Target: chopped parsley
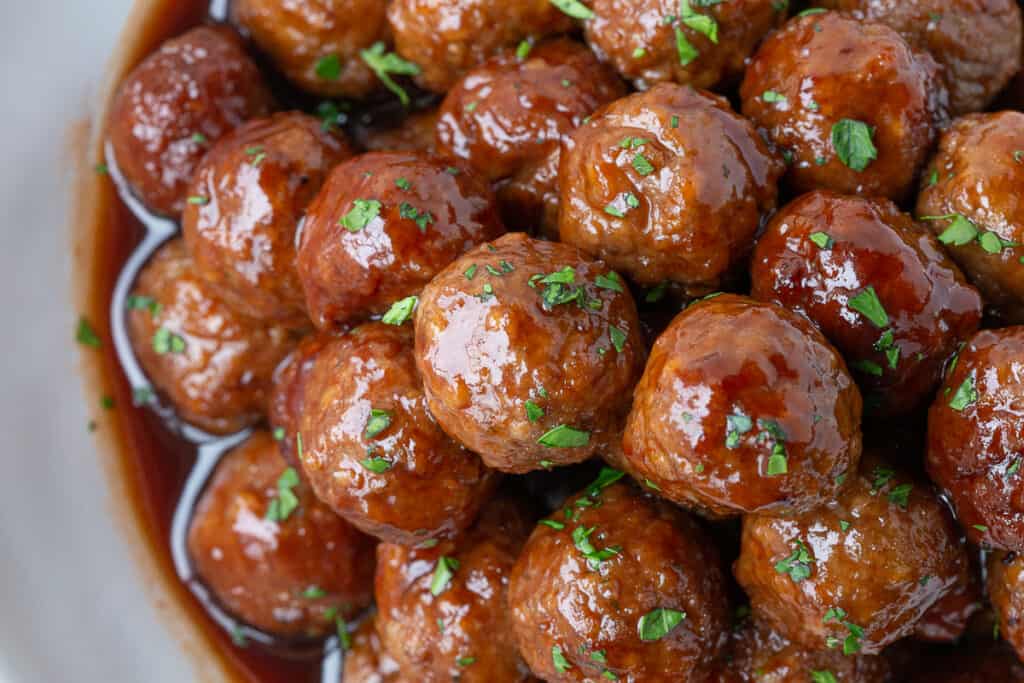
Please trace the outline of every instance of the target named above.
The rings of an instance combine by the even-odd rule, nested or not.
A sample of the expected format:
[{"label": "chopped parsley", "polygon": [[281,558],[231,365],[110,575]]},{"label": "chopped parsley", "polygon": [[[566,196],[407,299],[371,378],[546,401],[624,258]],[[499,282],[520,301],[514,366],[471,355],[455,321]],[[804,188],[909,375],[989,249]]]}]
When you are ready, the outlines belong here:
[{"label": "chopped parsley", "polygon": [[413,295],[402,299],[393,304],[380,320],[386,324],[400,326],[409,320],[418,304],[419,300],[417,296]]},{"label": "chopped parsley", "polygon": [[187,197],[187,203],[191,205],[200,206],[204,206],[210,203],[209,197],[197,195]]},{"label": "chopped parsley", "polygon": [[809,239],[817,246],[821,249],[826,250],[831,249],[834,243],[833,238],[827,233],[818,231],[810,234]]},{"label": "chopped parsley", "polygon": [[560,448],[574,448],[586,446],[589,442],[590,438],[590,432],[579,430],[570,426],[562,424],[555,427],[545,433],[538,439],[538,443],[547,447]]},{"label": "chopped parsley", "polygon": [[309,585],[302,593],[302,598],[313,600],[321,598],[326,595],[326,591],[317,585]]},{"label": "chopped parsley", "polygon": [[527,417],[530,422],[536,422],[545,415],[545,411],[532,400],[525,400],[525,410]]},{"label": "chopped parsley", "polygon": [[[563,673],[569,671],[572,667],[564,655],[561,648],[557,645],[556,645],[551,648],[552,661],[554,666],[558,672]],[[556,0],[552,0],[552,2],[556,2]]]},{"label": "chopped parsley", "polygon": [[436,220],[429,211],[421,211],[408,202],[402,202],[399,208],[399,214],[401,218],[413,220],[417,225],[421,232],[425,232],[428,225],[433,224]]},{"label": "chopped parsley", "polygon": [[186,348],[186,343],[184,338],[166,328],[162,327],[155,332],[152,339],[152,348],[157,354],[178,353],[183,353]]},{"label": "chopped parsley", "polygon": [[524,39],[517,45],[516,54],[518,60],[522,61],[526,60],[533,48],[533,42],[529,39]]},{"label": "chopped parsley", "polygon": [[583,20],[592,19],[595,15],[593,11],[579,0],[549,0],[552,4],[564,13],[571,17]]},{"label": "chopped parsley", "polygon": [[811,565],[814,561],[814,558],[807,546],[800,539],[793,542],[794,548],[793,552],[788,556],[774,565],[775,571],[780,574],[788,574],[794,583],[798,583],[808,578],[811,574]]},{"label": "chopped parsley", "polygon": [[874,129],[861,121],[849,119],[842,119],[832,126],[831,137],[832,145],[841,161],[850,168],[861,173],[873,161],[877,159],[878,152],[873,142]]},{"label": "chopped parsley", "polygon": [[[299,500],[293,489],[301,482],[295,468],[287,467],[277,481],[277,489],[276,496],[270,500],[266,511],[265,518],[270,521],[280,522],[286,520],[299,505]],[[302,459],[302,446],[301,437],[297,437],[298,456]]]},{"label": "chopped parsley", "polygon": [[675,26],[675,33],[677,52],[681,66],[687,66],[700,56],[699,50],[690,43],[681,27]]},{"label": "chopped parsley", "polygon": [[669,634],[686,618],[686,612],[670,608],[656,608],[641,617],[638,623],[638,632],[641,640],[647,642],[657,641]]},{"label": "chopped parsley", "polygon": [[838,683],[838,680],[832,672],[828,670],[812,670],[810,673],[811,679],[811,683]]},{"label": "chopped parsley", "polygon": [[572,533],[572,537],[575,547],[584,557],[587,561],[589,566],[592,570],[597,571],[603,562],[612,558],[621,552],[621,547],[617,546],[613,546],[602,549],[597,549],[589,538],[597,528],[591,527],[577,526]]},{"label": "chopped parsley", "polygon": [[767,90],[762,93],[761,98],[765,103],[783,103],[787,102],[787,98],[783,95],[773,90]]},{"label": "chopped parsley", "polygon": [[436,597],[442,593],[448,586],[456,571],[459,567],[459,561],[454,558],[442,556],[437,561],[429,589],[432,595]]},{"label": "chopped parsley", "polygon": [[365,438],[370,439],[374,438],[390,426],[393,414],[389,411],[377,409],[371,409],[369,418],[366,425],[364,434]]},{"label": "chopped parsley", "polygon": [[633,158],[632,163],[633,168],[642,176],[647,176],[654,172],[655,168],[645,156],[641,153],[637,153]]},{"label": "chopped parsley", "polygon": [[361,465],[366,469],[377,474],[381,474],[388,471],[393,467],[393,463],[381,457],[369,457],[361,460]]},{"label": "chopped parsley", "polygon": [[627,333],[613,325],[609,325],[609,336],[613,346],[616,350],[616,351],[621,353],[624,349],[627,338]]},{"label": "chopped parsley", "polygon": [[913,484],[908,483],[897,486],[891,489],[888,495],[888,501],[906,510],[908,506],[909,494],[913,488]]},{"label": "chopped parsley", "polygon": [[974,376],[970,374],[961,384],[957,389],[948,405],[954,410],[961,412],[972,405],[977,401],[979,396],[976,388]]},{"label": "chopped parsley", "polygon": [[84,317],[80,317],[77,325],[75,337],[76,341],[81,345],[96,349],[102,348],[102,341],[88,320]]},{"label": "chopped parsley", "polygon": [[373,219],[379,216],[382,205],[380,201],[369,199],[355,199],[352,208],[339,220],[339,224],[350,232],[354,233],[359,231],[366,227]]},{"label": "chopped parsley", "polygon": [[316,62],[314,70],[318,78],[325,80],[335,81],[340,78],[342,67],[340,58],[338,54],[330,54],[322,57]]},{"label": "chopped parsley", "polygon": [[750,431],[753,426],[753,422],[750,417],[742,414],[733,414],[726,417],[726,437],[725,444],[727,448],[732,449],[736,448],[740,443],[742,435]]},{"label": "chopped parsley", "polygon": [[868,287],[857,295],[849,299],[848,304],[850,308],[860,313],[870,320],[876,327],[883,328],[889,326],[889,318],[872,285]]},{"label": "chopped parsley", "polygon": [[418,65],[403,59],[396,54],[387,52],[384,42],[377,42],[369,48],[360,51],[361,58],[376,75],[386,88],[396,95],[404,106],[409,107],[410,99],[406,91],[391,78],[392,75],[414,76],[420,74],[421,70]]},{"label": "chopped parsley", "polygon": [[132,295],[126,298],[126,308],[129,310],[145,310],[149,311],[152,318],[158,318],[164,307],[155,298],[147,296],[136,295]]}]

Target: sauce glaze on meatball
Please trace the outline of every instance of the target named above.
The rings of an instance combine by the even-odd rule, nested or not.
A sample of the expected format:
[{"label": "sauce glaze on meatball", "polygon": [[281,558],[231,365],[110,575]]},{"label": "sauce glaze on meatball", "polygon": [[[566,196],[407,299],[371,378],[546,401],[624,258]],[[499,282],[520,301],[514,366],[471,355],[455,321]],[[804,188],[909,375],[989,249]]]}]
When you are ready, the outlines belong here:
[{"label": "sauce glaze on meatball", "polygon": [[646,353],[634,302],[622,279],[601,262],[588,260],[576,248],[512,233],[466,254],[438,275],[423,291],[416,319],[416,357],[431,412],[443,429],[496,469],[516,473],[579,462],[604,451],[619,437],[628,407],[628,395],[641,373]]},{"label": "sauce glaze on meatball", "polygon": [[613,675],[624,681],[699,681],[709,674],[713,663],[725,644],[729,613],[724,576],[715,547],[686,513],[639,491],[631,484],[614,480],[623,473],[607,468],[589,488],[566,502],[565,508],[537,526],[514,566],[509,589],[509,608],[520,650],[536,676],[553,683],[600,681]]},{"label": "sauce glaze on meatball", "polygon": [[1015,0],[820,0],[814,4],[848,12],[856,18],[885,24],[898,32],[913,46],[929,51],[945,71],[945,80],[949,87],[951,109],[954,114],[963,114],[983,110],[1021,68],[1022,42],[1021,10]]},{"label": "sauce glaze on meatball", "polygon": [[776,302],[811,319],[847,358],[865,393],[867,411],[886,414],[910,412],[930,398],[941,379],[944,364],[962,342],[975,332],[981,320],[981,299],[930,232],[886,199],[866,199],[819,191],[802,196],[776,214],[756,246],[751,269],[752,297]]},{"label": "sauce glaze on meatball", "polygon": [[561,210],[558,223],[561,240],[607,261],[639,284],[653,286],[667,280],[678,282],[694,293],[707,294],[744,268],[763,216],[776,207],[777,182],[785,167],[768,149],[751,124],[733,112],[724,98],[682,86],[662,84],[647,92],[635,94],[608,105],[563,142],[560,169]]},{"label": "sauce glaze on meatball", "polygon": [[814,649],[838,649],[845,653],[877,654],[888,645],[911,633],[924,613],[958,585],[968,558],[951,515],[926,483],[914,480],[872,453],[864,458],[858,471],[849,473],[847,485],[831,504],[787,518],[749,516],[744,519],[740,553],[733,570],[737,580],[750,598],[753,614],[793,641]]},{"label": "sauce glaze on meatball", "polygon": [[534,47],[524,60],[511,52],[501,53],[469,72],[447,95],[442,105],[436,133],[438,153],[463,160],[492,181],[511,179],[508,191],[501,182],[498,189],[503,214],[510,230],[539,230],[552,236],[558,231],[554,225],[535,223],[550,215],[550,197],[557,195],[557,157],[560,140],[600,106],[625,94],[624,86],[611,69],[600,63],[586,47],[569,40],[554,40]]},{"label": "sauce glaze on meatball", "polygon": [[836,497],[842,476],[855,470],[861,451],[861,397],[839,354],[807,320],[778,306],[724,293],[694,304],[677,316],[656,342],[637,390],[622,444],[630,472],[654,484],[663,497],[712,517],[727,517],[745,513],[786,514],[808,510]]},{"label": "sauce glaze on meatball", "polygon": [[379,80],[361,57],[361,51],[390,38],[386,17],[387,3],[376,0],[233,0],[231,4],[232,21],[244,30],[287,78],[306,91],[326,97],[364,97],[380,86]]},{"label": "sauce glaze on meatball", "polygon": [[788,5],[771,0],[734,0],[714,3],[671,0],[595,0],[591,4],[595,17],[585,23],[585,39],[602,60],[611,63],[624,78],[633,82],[639,90],[647,90],[659,82],[670,81],[709,89],[732,85],[742,77],[747,60],[765,34],[785,20]]},{"label": "sauce glaze on meatball", "polygon": [[458,256],[478,244],[499,236],[503,231],[491,190],[480,176],[420,153],[366,153],[342,164],[333,171],[309,208],[298,249],[298,268],[311,318],[320,329],[385,313],[395,301],[418,293],[432,278]]},{"label": "sauce glaze on meatball", "polygon": [[213,142],[248,119],[268,114],[273,106],[272,97],[258,68],[246,54],[237,35],[228,29],[202,26],[168,41],[138,65],[121,84],[112,105],[107,131],[118,169],[129,186],[148,208],[156,213],[177,217],[185,207],[194,170]]},{"label": "sauce glaze on meatball", "polygon": [[1013,647],[1021,661],[1024,662],[1024,557],[1018,553],[1008,553],[996,552],[989,555],[987,584],[989,597],[998,617],[999,629],[998,633]]},{"label": "sauce glaze on meatball", "polygon": [[928,178],[917,200],[917,215],[928,223],[997,315],[1010,324],[1024,323],[1024,265],[1020,261],[1024,253],[1024,229],[1024,205],[1020,190],[1024,183],[1024,112],[1007,112],[970,115],[958,119],[940,138],[938,154],[929,165]]},{"label": "sauce glaze on meatball", "polygon": [[304,382],[299,423],[302,448],[301,466],[319,498],[364,532],[390,542],[412,545],[432,539],[451,537],[470,525],[497,481],[476,455],[466,450],[443,433],[428,412],[413,355],[413,334],[410,324],[402,327],[370,322],[326,343],[316,354]]},{"label": "sauce glaze on meatball", "polygon": [[344,139],[324,130],[319,119],[293,111],[247,123],[215,144],[200,164],[188,194],[196,199],[185,208],[182,222],[183,236],[201,277],[205,279],[213,292],[237,311],[259,320],[308,326],[304,296],[296,269],[296,228],[330,170],[353,153]]},{"label": "sauce glaze on meatball", "polygon": [[[348,620],[371,603],[374,560],[374,543],[316,500],[282,459],[271,435],[260,430],[241,446],[226,454],[198,502],[188,531],[188,549],[200,578],[227,610],[244,621],[268,633],[286,636],[321,636],[335,631],[335,613]],[[281,507],[281,482],[287,482],[296,504],[293,509]],[[278,514],[267,512],[276,501]]]},{"label": "sauce glaze on meatball", "polygon": [[277,365],[293,348],[295,340],[288,330],[280,326],[267,326],[237,313],[212,295],[187,253],[181,240],[175,239],[160,248],[141,272],[129,298],[128,331],[137,358],[153,385],[168,398],[183,419],[215,434],[227,434],[253,424],[265,413],[274,371]]},{"label": "sauce glaze on meatball", "polygon": [[885,25],[857,21],[833,11],[796,18],[766,39],[752,59],[741,88],[742,110],[790,160],[787,179],[794,192],[823,188],[849,194],[876,195],[901,200],[911,192],[938,130],[947,120],[948,95],[933,57],[910,47],[900,35]]},{"label": "sauce glaze on meatball", "polygon": [[403,57],[422,66],[417,80],[421,86],[442,94],[450,90],[462,76],[482,62],[506,48],[516,48],[521,41],[528,40],[529,44],[548,35],[569,32],[573,27],[572,19],[563,13],[548,0],[422,0],[393,0],[388,9],[388,18],[393,31],[396,51]]},{"label": "sauce glaze on meatball", "polygon": [[926,463],[930,477],[948,494],[962,527],[971,541],[984,546],[1024,552],[1024,432],[1021,428],[1021,406],[1024,401],[1024,327],[1011,327],[998,330],[985,330],[976,334],[959,353],[929,411]]},{"label": "sauce glaze on meatball", "polygon": [[528,535],[532,520],[521,505],[506,498],[497,498],[484,509],[476,525],[456,541],[448,540],[429,548],[413,548],[385,543],[378,545],[378,564],[375,582],[375,594],[378,606],[377,627],[382,643],[406,675],[420,681],[443,683],[453,680],[469,683],[516,683],[528,681],[528,672],[514,644],[507,594],[512,567]]}]

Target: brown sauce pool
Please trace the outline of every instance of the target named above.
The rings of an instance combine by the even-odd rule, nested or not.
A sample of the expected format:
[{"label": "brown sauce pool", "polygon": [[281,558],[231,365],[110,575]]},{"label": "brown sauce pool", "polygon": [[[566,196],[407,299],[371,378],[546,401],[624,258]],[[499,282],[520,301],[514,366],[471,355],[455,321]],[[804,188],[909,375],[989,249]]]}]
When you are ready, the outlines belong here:
[{"label": "brown sauce pool", "polygon": [[[226,2],[217,0],[139,0],[129,18],[92,132],[76,189],[74,259],[77,308],[104,340],[101,350],[84,358],[86,385],[93,395],[111,397],[116,408],[97,416],[97,437],[105,458],[117,512],[130,518],[117,520],[128,527],[128,541],[144,547],[135,549],[145,569],[155,569],[159,606],[186,632],[184,647],[196,660],[202,678],[218,669],[230,680],[270,683],[339,683],[341,660],[336,637],[323,642],[285,643],[237,622],[214,603],[194,575],[185,540],[193,505],[222,454],[246,438],[248,431],[228,437],[214,437],[181,422],[153,396],[132,352],[125,324],[125,300],[140,268],[163,242],[178,233],[177,223],[151,214],[122,186],[115,162],[104,145],[105,108],[119,81],[160,43],[200,23],[224,20]],[[362,125],[393,118],[393,106],[360,113],[343,122],[350,132]],[[281,103],[310,111],[316,104],[275,82]],[[192,642],[195,631],[202,637],[199,643]],[[221,661],[209,662],[211,651]],[[93,171],[97,164],[105,164],[105,170]]]}]

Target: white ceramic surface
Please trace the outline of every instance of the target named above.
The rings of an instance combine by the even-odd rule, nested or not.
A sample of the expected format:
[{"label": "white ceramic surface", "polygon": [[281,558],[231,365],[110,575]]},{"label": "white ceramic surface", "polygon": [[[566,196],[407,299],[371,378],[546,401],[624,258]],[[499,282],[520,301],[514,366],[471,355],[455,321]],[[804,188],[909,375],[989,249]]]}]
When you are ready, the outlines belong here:
[{"label": "white ceramic surface", "polygon": [[3,86],[0,127],[0,311],[4,315],[0,337],[0,439],[3,467],[0,476],[0,683],[179,683],[196,677],[161,608],[152,604],[153,589],[143,585],[142,571],[118,528],[113,501],[86,425],[100,397],[85,395],[77,372],[78,352],[72,340],[76,315],[70,303],[69,201],[71,164],[65,136],[69,123],[90,114],[106,62],[127,15],[131,0],[3,0],[0,27],[0,82]]}]

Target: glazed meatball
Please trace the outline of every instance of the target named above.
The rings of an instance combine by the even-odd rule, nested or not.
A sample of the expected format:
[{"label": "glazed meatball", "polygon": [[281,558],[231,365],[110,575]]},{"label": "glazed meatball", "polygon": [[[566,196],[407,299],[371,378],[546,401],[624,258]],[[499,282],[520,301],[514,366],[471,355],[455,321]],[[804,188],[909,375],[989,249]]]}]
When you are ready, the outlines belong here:
[{"label": "glazed meatball", "polygon": [[259,48],[265,52],[284,75],[299,87],[311,93],[326,97],[362,97],[376,89],[379,83],[373,72],[361,57],[362,51],[371,48],[376,42],[389,40],[386,12],[387,3],[380,0],[233,0],[231,7],[232,20],[248,34]]},{"label": "glazed meatball", "polygon": [[949,87],[951,110],[956,114],[979,111],[985,108],[1021,67],[1022,37],[1021,11],[1015,0],[908,0],[819,0],[818,5],[846,11],[859,18],[887,25],[897,31],[913,46],[928,50],[945,70],[946,81]]},{"label": "glazed meatball", "polygon": [[[612,70],[599,62],[585,47],[568,40],[557,40],[536,46],[524,60],[510,52],[496,56],[467,74],[448,94],[442,105],[436,133],[437,148],[440,153],[464,160],[492,181],[502,181],[499,192],[507,225],[514,230],[538,229],[549,234],[558,233],[553,225],[536,225],[545,215],[544,197],[557,194],[557,157],[559,142],[598,107],[623,95],[624,87]],[[502,186],[512,177],[512,187],[507,190]]]},{"label": "glazed meatball", "polygon": [[289,465],[301,470],[297,452],[299,424],[303,411],[305,385],[309,378],[319,352],[337,335],[331,332],[306,335],[294,350],[280,362],[274,372],[267,412],[267,419],[274,435],[279,444],[279,450]]},{"label": "glazed meatball", "polygon": [[707,294],[744,268],[763,215],[775,209],[778,180],[785,166],[771,154],[750,123],[733,112],[724,98],[678,85],[662,84],[647,92],[635,94],[607,106],[563,143],[561,159],[561,210],[559,224],[561,239],[601,258],[642,285],[652,286],[668,280],[680,283],[692,293]]},{"label": "glazed meatball", "polygon": [[762,625],[756,625],[748,619],[748,623],[734,633],[732,659],[728,666],[733,677],[723,677],[719,683],[806,683],[888,683],[891,679],[890,666],[884,657],[860,654],[847,656],[836,650],[809,649],[790,642],[781,635]]},{"label": "glazed meatball", "polygon": [[188,551],[200,579],[229,612],[258,629],[280,636],[317,636],[332,633],[336,629],[335,615],[348,619],[370,604],[374,566],[373,541],[353,528],[318,501],[300,482],[294,470],[286,467],[270,434],[257,431],[248,441],[226,455],[197,503],[188,532]]},{"label": "glazed meatball", "polygon": [[639,90],[645,90],[660,82],[671,81],[700,88],[714,88],[731,85],[741,78],[747,60],[764,35],[785,20],[788,4],[770,0],[732,0],[728,2],[693,2],[674,0],[595,0],[591,4],[595,17],[585,24],[586,40],[602,60],[611,63],[623,77],[633,82]]},{"label": "glazed meatball", "polygon": [[300,456],[302,468],[319,498],[361,530],[388,542],[412,545],[428,540],[451,537],[470,525],[497,481],[478,457],[447,437],[429,415],[422,385],[416,373],[411,324],[403,327],[371,322],[326,343],[315,356],[304,381],[299,430],[303,452]]},{"label": "glazed meatball", "polygon": [[416,80],[422,87],[444,94],[466,73],[488,58],[525,40],[532,42],[545,36],[570,31],[573,27],[572,19],[558,10],[549,0],[518,0],[512,3],[505,0],[393,0],[388,9],[388,17],[394,36],[396,53],[422,67]]},{"label": "glazed meatball", "polygon": [[499,498],[488,505],[477,524],[456,541],[447,540],[430,548],[413,548],[385,543],[378,546],[378,565],[375,582],[375,596],[378,604],[377,629],[383,644],[407,676],[429,683],[456,680],[466,683],[515,683],[528,680],[528,671],[516,651],[507,605],[507,593],[512,567],[529,533],[530,520],[522,507],[509,499]]},{"label": "glazed meatball", "polygon": [[310,316],[320,329],[386,312],[395,301],[419,292],[425,284],[463,252],[480,243],[497,237],[503,230],[492,193],[486,182],[471,172],[424,155],[408,153],[367,153],[341,164],[330,175],[308,212],[298,248],[298,267]]},{"label": "glazed meatball", "polygon": [[990,554],[988,565],[988,591],[991,602],[998,615],[999,633],[1015,650],[1019,658],[1024,662],[1024,557],[1016,553],[997,553]]},{"label": "glazed meatball", "polygon": [[200,275],[220,299],[239,312],[259,320],[285,323],[300,327],[308,324],[304,297],[296,268],[296,229],[331,168],[352,154],[346,141],[325,130],[318,119],[295,111],[249,122],[215,144],[197,169],[182,222],[184,239]]},{"label": "glazed meatball", "polygon": [[375,618],[369,618],[362,622],[351,638],[351,646],[344,658],[344,668],[339,683],[414,683],[411,679],[402,676],[397,663],[383,648],[376,630]]},{"label": "glazed meatball", "polygon": [[1024,438],[1020,423],[1021,406],[1024,401],[1024,326],[978,332],[960,352],[928,414],[927,468],[932,479],[945,490],[954,506],[959,520],[970,541],[987,546],[1021,552],[1024,548]]},{"label": "glazed meatball", "polygon": [[416,359],[431,412],[445,431],[480,456],[489,467],[515,473],[580,462],[605,449],[619,437],[628,406],[628,396],[643,368],[645,349],[634,303],[621,278],[601,262],[587,260],[578,250],[566,245],[536,240],[516,232],[471,251],[444,270],[424,289],[416,317]]},{"label": "glazed meatball", "polygon": [[831,11],[797,18],[766,39],[752,59],[741,88],[742,110],[785,154],[789,163],[787,181],[797,193],[821,187],[849,194],[878,195],[900,200],[908,195],[926,159],[937,130],[947,119],[948,95],[934,59],[926,53],[915,51],[893,30],[884,25],[860,22]]},{"label": "glazed meatball", "polygon": [[944,361],[977,330],[981,318],[982,300],[930,232],[885,199],[868,199],[819,191],[800,197],[776,214],[756,246],[751,269],[752,295],[759,300],[774,301],[811,319],[845,356],[864,391],[867,411],[885,414],[910,412],[930,398],[941,379]]},{"label": "glazed meatball", "polygon": [[838,649],[846,653],[876,654],[891,643],[911,633],[923,613],[957,586],[967,561],[966,551],[948,511],[926,483],[914,480],[873,453],[865,457],[858,471],[849,473],[847,485],[829,505],[788,518],[744,517],[740,552],[733,573],[750,598],[753,614],[794,642],[813,649]]},{"label": "glazed meatball", "polygon": [[1024,203],[1020,199],[1020,189],[1024,184],[1024,112],[1001,112],[966,116],[958,120],[941,138],[937,155],[930,165],[930,175],[918,198],[917,212],[933,229],[972,282],[978,287],[986,301],[999,316],[1012,323],[1024,323],[1024,267],[1020,260],[1024,252],[1018,245],[1024,243]]},{"label": "glazed meatball", "polygon": [[590,487],[566,503],[565,509],[537,526],[513,569],[509,589],[509,609],[520,651],[536,675],[549,682],[596,681],[608,678],[625,681],[699,681],[710,672],[713,663],[725,643],[728,612],[723,573],[713,544],[683,511],[637,491],[630,483],[613,483],[623,473],[606,468]]},{"label": "glazed meatball", "polygon": [[842,477],[855,469],[861,453],[861,397],[840,356],[807,320],[780,307],[733,295],[719,295],[694,304],[674,319],[656,342],[637,389],[622,445],[631,472],[656,486],[662,496],[714,518],[754,512],[786,514],[803,512],[833,499],[841,487]]},{"label": "glazed meatball", "polygon": [[237,36],[227,28],[197,27],[165,43],[132,71],[121,84],[112,104],[107,132],[118,169],[130,188],[151,211],[177,218],[185,206],[194,170],[213,142],[248,119],[268,114],[273,106],[272,97],[257,67],[245,53]]},{"label": "glazed meatball", "polygon": [[180,239],[175,239],[160,248],[141,272],[128,300],[128,331],[137,359],[153,384],[171,401],[181,418],[214,434],[231,433],[256,422],[265,411],[275,367],[291,351],[295,341],[289,331],[280,326],[267,326],[238,314],[214,297],[200,278]]}]

